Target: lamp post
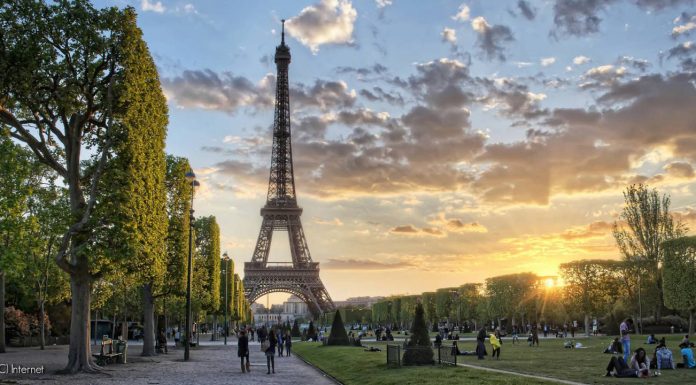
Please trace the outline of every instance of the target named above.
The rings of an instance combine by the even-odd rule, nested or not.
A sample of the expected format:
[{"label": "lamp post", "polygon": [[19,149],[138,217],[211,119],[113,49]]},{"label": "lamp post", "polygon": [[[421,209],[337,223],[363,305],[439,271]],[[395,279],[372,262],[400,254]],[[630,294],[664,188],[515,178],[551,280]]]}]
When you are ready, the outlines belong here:
[{"label": "lamp post", "polygon": [[228,313],[228,284],[227,279],[228,275],[229,261],[230,259],[226,251],[223,254],[223,259],[225,263],[225,268],[223,269],[224,279],[224,325],[223,329],[224,337],[224,345],[227,345],[227,341],[228,327],[227,323]]},{"label": "lamp post", "polygon": [[189,232],[189,246],[188,261],[187,278],[186,301],[186,313],[185,317],[186,325],[184,360],[188,361],[190,356],[191,326],[191,290],[192,268],[193,229],[194,223],[194,211],[193,207],[194,193],[196,187],[200,186],[193,171],[189,170],[185,175],[186,179],[191,185],[191,198]]}]

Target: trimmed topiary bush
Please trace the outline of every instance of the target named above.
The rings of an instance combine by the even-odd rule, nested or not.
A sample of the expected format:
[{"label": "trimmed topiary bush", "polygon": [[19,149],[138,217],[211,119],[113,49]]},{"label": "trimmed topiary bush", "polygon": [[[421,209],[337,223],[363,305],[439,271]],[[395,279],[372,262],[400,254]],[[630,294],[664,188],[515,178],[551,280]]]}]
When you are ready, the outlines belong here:
[{"label": "trimmed topiary bush", "polygon": [[317,335],[316,330],[314,326],[313,321],[310,321],[309,324],[307,331],[307,339],[309,340],[316,341],[317,339]]},{"label": "trimmed topiary bush", "polygon": [[347,333],[346,332],[340,311],[336,309],[336,314],[335,314],[327,344],[330,345],[343,345],[347,346],[350,345]]},{"label": "trimmed topiary bush", "polygon": [[434,360],[433,359],[434,354],[425,320],[423,307],[420,303],[416,305],[415,313],[415,317],[413,322],[413,326],[411,330],[411,337],[405,349],[403,357],[403,365],[428,365],[433,364]]},{"label": "trimmed topiary bush", "polygon": [[294,337],[301,337],[301,332],[299,328],[299,324],[297,320],[294,320],[294,322],[291,331],[291,336]]}]

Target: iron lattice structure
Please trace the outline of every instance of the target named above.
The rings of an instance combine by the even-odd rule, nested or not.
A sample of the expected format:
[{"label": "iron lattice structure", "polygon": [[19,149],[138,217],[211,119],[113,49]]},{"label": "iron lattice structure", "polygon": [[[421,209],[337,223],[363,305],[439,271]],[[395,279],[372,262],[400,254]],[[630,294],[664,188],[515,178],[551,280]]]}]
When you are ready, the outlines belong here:
[{"label": "iron lattice structure", "polygon": [[[312,261],[300,218],[302,210],[297,203],[295,189],[291,141],[290,111],[288,69],[291,59],[289,47],[284,42],[284,25],[280,45],[276,47],[275,60],[277,67],[277,82],[272,151],[269,185],[266,204],[260,211],[263,219],[259,235],[251,262],[245,262],[244,291],[250,304],[264,295],[274,292],[292,293],[307,303],[310,310],[315,317],[334,309],[334,305],[319,276],[319,263]],[[274,231],[288,231],[292,262],[282,263],[267,262]]]}]

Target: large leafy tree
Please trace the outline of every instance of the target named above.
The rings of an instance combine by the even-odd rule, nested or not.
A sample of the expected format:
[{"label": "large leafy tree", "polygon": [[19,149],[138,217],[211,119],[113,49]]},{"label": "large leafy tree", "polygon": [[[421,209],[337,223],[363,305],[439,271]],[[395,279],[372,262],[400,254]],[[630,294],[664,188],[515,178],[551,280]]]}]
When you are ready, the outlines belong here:
[{"label": "large leafy tree", "polygon": [[[5,293],[5,278],[9,271],[21,271],[22,253],[24,246],[22,240],[27,238],[23,233],[24,225],[24,216],[30,191],[29,179],[31,174],[31,158],[29,154],[11,141],[4,130],[0,133],[0,313],[4,315]],[[0,353],[5,353],[5,324],[4,317],[0,317]]]},{"label": "large leafy tree", "polygon": [[0,122],[8,130],[13,138],[26,144],[40,161],[55,171],[63,180],[68,191],[70,225],[58,244],[55,259],[59,267],[70,275],[71,295],[70,347],[65,372],[92,371],[99,369],[92,362],[89,338],[90,296],[93,282],[132,256],[94,248],[107,240],[112,218],[98,215],[110,211],[97,206],[108,205],[109,192],[103,177],[108,166],[118,154],[120,140],[129,118],[128,109],[136,106],[128,101],[134,88],[127,85],[134,72],[144,71],[140,87],[159,87],[157,77],[148,77],[150,67],[136,60],[150,61],[149,53],[136,59],[131,51],[141,37],[134,33],[135,18],[131,11],[122,11],[115,8],[97,10],[86,0],[59,0],[47,5],[44,1],[12,0],[0,4]]},{"label": "large leafy tree", "polygon": [[696,278],[696,237],[683,237],[668,241],[663,244],[664,252],[663,278],[664,282],[664,292],[665,304],[669,307],[675,309],[688,311],[689,315],[689,334],[693,334],[695,329],[694,320],[694,313],[696,310]]},{"label": "large leafy tree", "polygon": [[486,292],[489,299],[490,310],[493,316],[500,318],[511,317],[514,325],[516,316],[523,316],[522,323],[524,323],[524,316],[528,314],[526,305],[535,299],[539,279],[534,273],[519,273],[499,276],[486,279]]},{"label": "large leafy tree", "polygon": [[613,234],[619,249],[625,260],[634,266],[642,276],[648,277],[654,286],[648,293],[654,293],[656,297],[654,312],[655,320],[660,319],[664,302],[661,267],[664,255],[663,242],[682,236],[686,230],[685,226],[680,222],[674,220],[669,210],[671,201],[669,195],[660,195],[656,189],[650,189],[642,184],[628,186],[624,193],[625,204],[620,216],[620,221],[614,222]]},{"label": "large leafy tree", "polygon": [[153,355],[155,342],[154,301],[156,290],[162,286],[166,274],[167,200],[165,189],[166,165],[164,148],[168,120],[166,100],[160,86],[156,66],[142,37],[142,33],[136,24],[136,16],[133,8],[126,8],[124,16],[122,31],[121,56],[122,71],[118,88],[119,97],[115,115],[116,130],[112,138],[114,151],[118,155],[106,166],[104,185],[108,196],[100,207],[115,225],[110,227],[111,252],[125,257],[125,268],[142,286],[144,333],[142,355],[147,356]]},{"label": "large leafy tree", "polygon": [[214,216],[197,218],[194,224],[196,240],[196,262],[194,267],[194,271],[201,284],[201,290],[200,294],[202,299],[202,309],[213,312],[217,312],[220,307],[220,229]]},{"label": "large leafy tree", "polygon": [[564,281],[563,292],[564,299],[571,309],[578,309],[584,316],[585,333],[589,336],[589,319],[592,314],[597,315],[606,312],[615,301],[619,292],[618,281],[615,276],[615,272],[620,262],[612,260],[579,260],[566,263],[560,265],[559,270]]}]

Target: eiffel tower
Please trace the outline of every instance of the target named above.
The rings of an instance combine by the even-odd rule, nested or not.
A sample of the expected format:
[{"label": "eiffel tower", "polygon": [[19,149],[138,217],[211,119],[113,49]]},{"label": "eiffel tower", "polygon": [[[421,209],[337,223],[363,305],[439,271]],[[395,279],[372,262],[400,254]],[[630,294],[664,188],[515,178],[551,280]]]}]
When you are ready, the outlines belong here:
[{"label": "eiffel tower", "polygon": [[[334,309],[334,305],[319,276],[319,263],[312,261],[300,219],[303,210],[297,205],[293,168],[291,138],[288,69],[291,59],[290,50],[284,40],[284,19],[283,24],[281,44],[276,47],[275,60],[277,67],[277,80],[271,165],[266,205],[260,211],[263,220],[251,263],[246,261],[244,281],[245,294],[250,304],[267,293],[282,292],[294,294],[305,302],[314,317]],[[274,231],[288,231],[292,262],[267,262]]]}]

